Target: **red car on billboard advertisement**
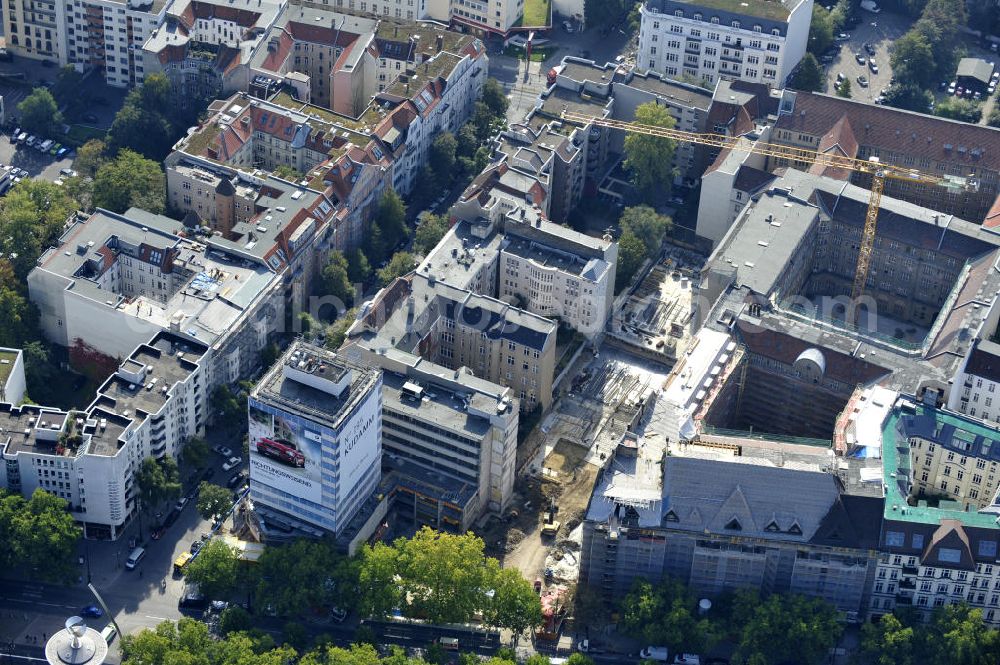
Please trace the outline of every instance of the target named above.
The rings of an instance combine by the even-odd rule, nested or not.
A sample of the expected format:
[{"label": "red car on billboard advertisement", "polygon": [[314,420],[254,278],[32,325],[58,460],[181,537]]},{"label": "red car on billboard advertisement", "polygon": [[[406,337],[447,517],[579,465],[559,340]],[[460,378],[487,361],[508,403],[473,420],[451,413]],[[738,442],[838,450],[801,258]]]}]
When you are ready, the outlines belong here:
[{"label": "red car on billboard advertisement", "polygon": [[262,455],[268,457],[284,464],[296,467],[305,467],[305,457],[296,447],[292,442],[284,439],[279,439],[261,438],[257,443],[257,452]]}]

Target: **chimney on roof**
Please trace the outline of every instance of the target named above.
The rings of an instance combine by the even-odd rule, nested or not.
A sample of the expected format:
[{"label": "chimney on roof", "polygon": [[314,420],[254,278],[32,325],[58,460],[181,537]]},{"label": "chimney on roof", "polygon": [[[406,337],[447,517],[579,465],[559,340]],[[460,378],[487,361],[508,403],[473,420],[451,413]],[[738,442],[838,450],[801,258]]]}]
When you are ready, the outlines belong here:
[{"label": "chimney on roof", "polygon": [[394,28],[394,37],[397,37],[398,35],[398,25],[395,25]]},{"label": "chimney on roof", "polygon": [[437,52],[441,52],[443,48],[443,34],[438,34],[436,40],[436,50]]}]

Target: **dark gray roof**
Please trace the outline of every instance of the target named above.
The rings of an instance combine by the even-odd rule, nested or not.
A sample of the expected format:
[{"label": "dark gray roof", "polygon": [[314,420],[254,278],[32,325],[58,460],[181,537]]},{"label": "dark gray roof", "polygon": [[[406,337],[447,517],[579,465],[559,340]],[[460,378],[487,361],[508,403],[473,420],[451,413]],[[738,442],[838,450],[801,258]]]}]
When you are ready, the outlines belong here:
[{"label": "dark gray roof", "polygon": [[664,474],[662,510],[664,516],[675,529],[800,542],[808,542],[814,538],[840,497],[840,488],[837,480],[832,474],[734,462],[678,457],[666,457]]},{"label": "dark gray roof", "polygon": [[959,63],[956,76],[958,78],[973,78],[985,84],[989,84],[994,68],[992,64],[980,58],[962,58]]},{"label": "dark gray roof", "polygon": [[971,352],[964,372],[996,382],[1000,382],[1000,345],[990,341],[983,340],[978,342]]}]

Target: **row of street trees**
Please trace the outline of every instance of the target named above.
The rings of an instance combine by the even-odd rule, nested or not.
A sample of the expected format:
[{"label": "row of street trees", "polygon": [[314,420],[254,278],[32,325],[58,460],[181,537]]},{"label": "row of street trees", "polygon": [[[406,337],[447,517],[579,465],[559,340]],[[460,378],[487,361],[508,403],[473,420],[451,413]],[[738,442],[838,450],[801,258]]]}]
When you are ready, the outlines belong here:
[{"label": "row of street trees", "polygon": [[[155,630],[147,629],[122,638],[123,665],[287,665],[292,662],[301,665],[443,665],[453,661],[452,655],[435,645],[428,649],[423,657],[409,657],[401,647],[392,647],[384,658],[376,651],[373,635],[362,636],[360,629],[357,642],[348,648],[334,646],[329,636],[319,636],[311,647],[301,624],[285,625],[282,644],[278,644],[270,634],[250,627],[241,608],[231,608],[223,612],[218,625],[221,639],[210,634],[206,624],[187,617],[176,622],[166,621],[157,626]],[[463,653],[458,656],[459,665],[518,665],[517,655],[511,649],[500,649],[495,656],[485,660],[474,654]],[[592,661],[581,654],[573,654],[566,665],[593,665]],[[525,660],[524,665],[550,665],[548,657],[536,655]]]},{"label": "row of street trees", "polygon": [[219,539],[208,542],[188,568],[185,576],[211,598],[226,598],[239,589],[251,589],[258,607],[270,606],[279,616],[297,617],[319,608],[338,607],[359,612],[363,616],[381,618],[399,609],[406,617],[419,618],[435,623],[470,623],[479,614],[486,625],[509,629],[518,634],[541,623],[541,609],[538,595],[516,569],[501,569],[497,560],[484,555],[484,542],[473,534],[457,535],[436,532],[426,527],[412,537],[365,547],[356,558],[345,557],[331,542],[301,540],[288,545],[268,547],[252,569],[240,565],[236,552]]},{"label": "row of street trees", "polygon": [[668,578],[656,585],[639,579],[621,603],[622,625],[626,632],[646,643],[667,646],[670,652],[702,653],[724,639],[738,646],[731,662],[748,663],[754,665],[780,665],[784,663],[796,663],[800,665],[817,665],[826,661],[830,648],[836,645],[842,631],[835,608],[819,600],[793,595],[773,594],[763,598],[754,590],[742,590],[716,600],[711,613],[705,617],[698,614],[698,598],[681,582]]}]

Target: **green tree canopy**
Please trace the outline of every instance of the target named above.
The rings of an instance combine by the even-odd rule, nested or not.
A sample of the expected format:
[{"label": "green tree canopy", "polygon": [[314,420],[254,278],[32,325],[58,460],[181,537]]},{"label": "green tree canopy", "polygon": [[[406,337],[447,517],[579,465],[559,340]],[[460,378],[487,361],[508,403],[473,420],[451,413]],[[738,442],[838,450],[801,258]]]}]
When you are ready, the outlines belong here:
[{"label": "green tree canopy", "polygon": [[835,85],[835,94],[839,97],[850,99],[852,95],[852,85],[850,79],[844,78],[840,83]]},{"label": "green tree canopy", "polygon": [[75,557],[77,545],[82,532],[67,509],[67,501],[41,489],[36,489],[29,500],[15,494],[9,494],[4,490],[0,490],[0,564],[13,567],[22,566],[30,570],[33,578],[42,581],[65,583],[74,581],[77,573]]},{"label": "green tree canopy", "polygon": [[791,83],[792,87],[800,90],[813,92],[823,90],[825,82],[825,75],[824,71],[812,53],[806,53],[800,62]]},{"label": "green tree canopy", "polygon": [[[121,640],[122,660],[123,665],[287,665],[297,660],[298,654],[293,648],[286,646],[276,647],[272,639],[264,633],[224,630],[224,639],[216,640],[210,635],[206,623],[185,617],[176,622],[164,621],[153,630],[145,629],[130,635],[123,635]],[[233,627],[241,621],[238,611],[224,613],[225,623],[220,616],[220,629]]]},{"label": "green tree canopy", "polygon": [[453,134],[446,131],[438,134],[431,145],[428,158],[428,162],[438,181],[443,185],[450,183],[455,174],[455,169],[457,145],[457,141]]},{"label": "green tree canopy", "polygon": [[106,161],[105,157],[106,145],[103,141],[96,139],[92,139],[79,148],[77,150],[74,162],[74,168],[83,176],[94,177],[99,169]]},{"label": "green tree canopy", "polygon": [[326,332],[325,347],[331,350],[338,350],[345,340],[347,331],[357,318],[357,309],[353,308],[346,312],[327,328]]},{"label": "green tree canopy", "polygon": [[279,616],[301,616],[313,609],[338,607],[345,610],[353,609],[358,600],[358,562],[339,553],[331,542],[300,539],[287,545],[268,547],[258,562],[258,582],[255,590],[258,606],[271,605]]},{"label": "green tree canopy", "polygon": [[405,251],[394,254],[386,266],[378,271],[379,282],[384,286],[389,284],[395,279],[408,273],[415,269],[417,264],[415,259],[411,253]]},{"label": "green tree canopy", "polygon": [[670,217],[659,214],[649,206],[633,206],[624,209],[619,219],[619,225],[623,233],[630,232],[643,242],[647,258],[652,258],[658,255],[666,236],[672,228],[672,221]]},{"label": "green tree canopy", "polygon": [[834,18],[826,8],[819,4],[814,4],[813,8],[808,40],[808,52],[817,55],[822,54],[834,44],[835,36],[835,29]]},{"label": "green tree canopy", "polygon": [[505,117],[509,104],[504,87],[496,78],[489,77],[484,84],[481,97],[482,101],[493,115],[499,118]]},{"label": "green tree canopy", "polygon": [[298,182],[303,180],[304,176],[301,172],[290,166],[283,164],[279,164],[272,172],[275,176],[291,182]]},{"label": "green tree canopy", "polygon": [[982,103],[967,99],[953,98],[949,98],[938,103],[934,110],[934,114],[938,116],[975,124],[981,120],[983,108]]},{"label": "green tree canopy", "polygon": [[372,269],[368,260],[361,248],[355,248],[347,253],[348,269],[348,277],[351,283],[364,283],[371,277]]},{"label": "green tree canopy", "polygon": [[405,203],[393,189],[386,189],[379,200],[366,241],[364,253],[372,262],[377,264],[387,259],[394,246],[401,240],[405,240],[407,236]]},{"label": "green tree canopy", "polygon": [[159,459],[148,457],[143,461],[137,474],[136,481],[139,490],[139,494],[145,506],[152,507],[164,502],[179,498],[182,488],[178,468],[175,461],[172,457],[166,457]]},{"label": "green tree canopy", "polygon": [[842,625],[837,621],[837,610],[822,600],[806,598],[802,596],[773,594],[764,599],[760,598],[756,591],[739,591],[737,595],[729,625],[738,627],[738,645],[735,659],[773,665],[789,662],[816,665],[825,661],[831,648],[837,643],[842,631]]},{"label": "green tree canopy", "polygon": [[443,216],[437,215],[430,213],[424,213],[415,231],[413,242],[413,246],[416,251],[425,255],[428,253],[436,246],[449,230],[449,225],[447,219]]},{"label": "green tree canopy", "polygon": [[165,208],[165,178],[159,164],[127,149],[122,149],[114,160],[106,163],[99,168],[94,179],[93,194],[93,204],[98,207],[121,213],[132,207],[137,207],[153,213],[162,213]]},{"label": "green tree canopy", "polygon": [[913,84],[909,84],[898,83],[890,86],[886,92],[884,103],[886,105],[927,114],[929,110],[930,104],[933,100],[931,93]]},{"label": "green tree canopy", "polygon": [[620,291],[628,286],[645,259],[647,254],[645,245],[631,230],[624,230],[618,240],[618,259],[616,271],[616,291]]},{"label": "green tree canopy", "polygon": [[186,464],[195,468],[206,468],[211,453],[207,441],[203,438],[195,436],[189,439],[185,444],[182,451],[183,458]]},{"label": "green tree canopy", "polygon": [[43,180],[25,180],[18,184],[0,200],[0,256],[6,257],[13,268],[18,281],[26,281],[28,274],[34,266],[43,249],[52,244],[62,232],[67,219],[76,209],[77,203],[70,198],[62,187]]},{"label": "green tree canopy", "polygon": [[865,661],[874,665],[982,665],[1000,662],[1000,631],[990,628],[983,620],[982,611],[962,603],[935,609],[929,623],[924,623],[916,612],[903,608],[881,618],[878,624],[867,624],[862,627],[861,656]]},{"label": "green tree canopy", "polygon": [[632,635],[646,643],[667,646],[670,653],[681,652],[702,652],[713,643],[713,628],[709,620],[698,616],[697,608],[698,598],[681,583],[668,578],[655,585],[643,580],[637,580],[621,603],[623,627]]},{"label": "green tree canopy", "polygon": [[916,30],[911,30],[896,40],[890,48],[890,63],[893,72],[899,82],[914,85],[920,88],[929,88],[937,78],[934,49],[927,37],[923,32]]},{"label": "green tree canopy", "polygon": [[205,519],[210,520],[225,514],[233,504],[232,497],[228,489],[218,485],[203,481],[199,486],[199,493],[196,504],[198,513]]},{"label": "green tree canopy", "polygon": [[198,585],[200,592],[210,599],[226,598],[237,587],[239,572],[239,562],[237,551],[220,539],[212,539],[205,544],[197,555],[188,565],[185,575],[188,580]]},{"label": "green tree canopy", "polygon": [[539,598],[532,585],[516,568],[506,568],[491,571],[493,594],[484,613],[486,623],[511,630],[515,636],[520,636],[525,630],[539,626],[542,622],[542,612]]},{"label": "green tree canopy", "polygon": [[331,295],[340,300],[345,309],[354,302],[354,289],[349,274],[349,262],[343,253],[339,251],[332,252],[328,261],[321,271],[321,277],[320,288],[323,294]]},{"label": "green tree canopy", "polygon": [[63,119],[55,99],[48,89],[39,87],[35,89],[17,105],[21,126],[24,130],[34,134],[46,135],[55,133],[62,123]]},{"label": "green tree canopy", "polygon": [[[624,143],[625,160],[624,164],[631,174],[636,187],[648,197],[656,193],[669,192],[674,175],[673,158],[676,143],[670,139],[631,132],[625,136]],[[654,102],[648,102],[638,106],[635,113],[635,123],[650,126],[670,129],[675,126],[675,122],[668,109]]]},{"label": "green tree canopy", "polygon": [[108,135],[109,151],[114,154],[123,149],[128,149],[159,162],[166,156],[177,139],[181,138],[188,127],[196,122],[198,113],[205,108],[204,100],[182,95],[174,95],[168,79],[161,73],[146,74],[143,83],[132,90],[128,95],[123,106],[116,115]]}]

